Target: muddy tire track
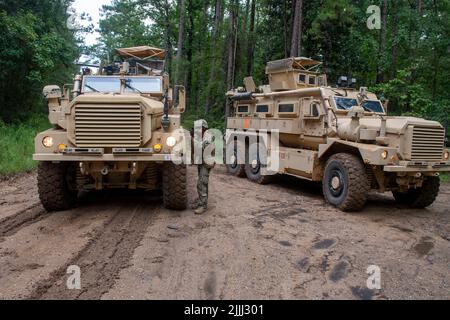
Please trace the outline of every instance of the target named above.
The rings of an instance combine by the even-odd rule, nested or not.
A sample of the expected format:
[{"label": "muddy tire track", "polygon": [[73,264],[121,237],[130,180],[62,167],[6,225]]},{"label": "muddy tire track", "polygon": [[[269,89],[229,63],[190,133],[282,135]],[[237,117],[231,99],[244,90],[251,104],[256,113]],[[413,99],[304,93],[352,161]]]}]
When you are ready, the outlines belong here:
[{"label": "muddy tire track", "polygon": [[[156,206],[151,207],[138,204],[133,206],[129,205],[122,208],[100,228],[96,230],[94,238],[65,265],[53,272],[49,278],[38,283],[31,295],[26,299],[62,299],[99,300],[115,283],[121,270],[130,266],[131,261],[134,251],[140,244],[148,227],[159,210]],[[81,272],[81,290],[67,290],[66,282],[69,275],[66,274],[67,268],[72,265],[80,266]]]},{"label": "muddy tire track", "polygon": [[11,216],[4,219],[0,220],[0,243],[3,237],[10,236],[16,233],[23,228],[40,221],[50,215],[41,207],[40,203],[35,203],[22,210]]}]

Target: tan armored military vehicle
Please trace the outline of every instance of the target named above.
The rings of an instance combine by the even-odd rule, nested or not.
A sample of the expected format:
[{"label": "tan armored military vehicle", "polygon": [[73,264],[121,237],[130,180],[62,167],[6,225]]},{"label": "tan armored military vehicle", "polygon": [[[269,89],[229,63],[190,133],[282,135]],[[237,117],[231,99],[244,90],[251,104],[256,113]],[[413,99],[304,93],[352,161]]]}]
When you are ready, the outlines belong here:
[{"label": "tan armored military vehicle", "polygon": [[[227,148],[232,151],[227,154],[228,171],[237,176],[247,176],[250,180],[260,183],[269,183],[272,173],[289,175],[312,181],[322,182],[324,195],[327,201],[344,211],[360,210],[364,207],[370,190],[382,192],[391,191],[398,202],[422,209],[432,204],[438,194],[440,184],[439,173],[450,171],[449,150],[445,149],[445,130],[439,123],[418,118],[387,116],[385,107],[375,94],[368,92],[366,88],[354,89],[357,80],[341,77],[336,89],[327,85],[327,76],[319,72],[320,63],[307,58],[291,58],[285,60],[269,62],[265,69],[270,83],[257,89],[251,77],[245,80],[245,87],[227,93],[233,104],[233,114],[228,120],[228,129],[232,130]],[[256,135],[260,146],[257,152],[250,153],[252,138]],[[271,140],[276,131],[279,138]],[[272,168],[274,162],[278,162],[276,168]],[[269,138],[261,139],[266,134]]]},{"label": "tan armored military vehicle", "polygon": [[44,90],[44,95],[48,100],[49,120],[54,127],[36,136],[34,160],[39,161],[38,176],[38,189],[42,204],[49,211],[53,211],[67,209],[75,205],[79,191],[109,188],[122,188],[151,190],[162,189],[165,207],[172,209],[184,209],[186,205],[186,167],[182,165],[177,166],[171,161],[176,155],[172,149],[177,143],[177,138],[172,133],[181,127],[180,118],[185,108],[185,90],[180,85],[174,89],[169,87],[169,77],[164,71],[165,51],[150,47],[136,47],[116,50],[121,61],[100,69],[99,75],[92,75],[89,69],[85,69],[82,75],[77,75],[72,90],[55,86],[47,86]]}]

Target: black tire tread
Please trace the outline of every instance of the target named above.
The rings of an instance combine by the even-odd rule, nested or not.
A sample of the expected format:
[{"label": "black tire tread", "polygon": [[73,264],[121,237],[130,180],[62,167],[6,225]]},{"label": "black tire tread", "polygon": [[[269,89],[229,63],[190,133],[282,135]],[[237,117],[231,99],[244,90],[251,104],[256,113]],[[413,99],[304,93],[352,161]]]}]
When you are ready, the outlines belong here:
[{"label": "black tire tread", "polygon": [[439,193],[440,187],[440,181],[439,177],[429,177],[424,180],[423,185],[421,188],[411,190],[407,193],[401,193],[393,192],[394,197],[399,204],[407,205],[412,208],[421,209],[431,206],[435,201]]},{"label": "black tire tread", "polygon": [[251,173],[251,166],[252,165],[248,164],[244,166],[244,170],[245,174],[249,180],[256,183],[261,185],[265,185],[269,184],[273,182],[273,176],[271,175],[262,175],[260,172],[260,174],[256,176]]},{"label": "black tire tread", "polygon": [[[346,153],[340,153],[333,156],[328,160],[327,165],[332,161],[337,161],[341,162],[348,172],[348,192],[347,196],[341,204],[336,207],[345,212],[360,211],[363,209],[366,203],[371,186],[367,174],[366,169],[360,158],[352,154]],[[328,184],[324,182],[323,185],[324,191],[324,195],[326,194],[325,189]]]},{"label": "black tire tread", "polygon": [[163,187],[162,185],[163,193],[163,199],[164,207],[171,210],[185,210],[187,207],[187,169],[185,165],[176,165],[172,163],[165,163],[163,171]]},{"label": "black tire tread", "polygon": [[228,174],[241,178],[245,178],[246,176],[245,165],[238,165],[239,168],[236,170],[233,169],[229,166],[231,165],[226,165]]},{"label": "black tire tread", "polygon": [[67,210],[75,206],[78,192],[76,191],[69,190],[66,180],[67,169],[70,164],[64,163],[40,162],[38,166],[38,191],[39,197],[44,208],[49,212]]}]

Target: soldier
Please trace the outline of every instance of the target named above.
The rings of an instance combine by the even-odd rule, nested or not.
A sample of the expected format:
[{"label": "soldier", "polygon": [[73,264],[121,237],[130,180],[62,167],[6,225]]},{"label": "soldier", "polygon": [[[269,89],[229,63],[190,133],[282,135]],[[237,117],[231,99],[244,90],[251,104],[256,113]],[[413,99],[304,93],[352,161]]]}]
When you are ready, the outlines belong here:
[{"label": "soldier", "polygon": [[200,141],[194,141],[194,145],[200,143],[201,143],[201,149],[202,153],[201,162],[198,166],[198,182],[197,187],[198,195],[198,199],[194,207],[195,211],[194,210],[195,214],[200,215],[207,211],[208,203],[209,189],[208,191],[210,171],[214,168],[215,164],[213,158],[212,160],[212,155],[208,157],[205,153],[205,150],[211,145],[212,141],[205,137],[205,133],[208,129],[208,123],[204,120],[200,120],[202,133]]}]

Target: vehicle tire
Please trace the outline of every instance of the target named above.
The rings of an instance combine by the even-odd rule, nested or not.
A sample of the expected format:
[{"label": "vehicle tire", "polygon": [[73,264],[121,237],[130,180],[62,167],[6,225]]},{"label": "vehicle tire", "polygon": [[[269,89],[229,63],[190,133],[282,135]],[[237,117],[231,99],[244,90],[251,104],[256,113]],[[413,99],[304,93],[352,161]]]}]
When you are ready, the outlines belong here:
[{"label": "vehicle tire", "polygon": [[226,165],[228,173],[234,176],[242,178],[246,177],[245,165],[241,164],[238,164],[238,157],[237,146],[235,146],[234,152],[233,156],[229,159],[232,164],[228,164]]},{"label": "vehicle tire", "polygon": [[68,210],[76,206],[78,194],[78,190],[76,190],[76,172],[71,164],[65,163],[40,162],[38,166],[38,191],[39,197],[43,206],[48,212]]},{"label": "vehicle tire", "polygon": [[271,183],[273,179],[273,175],[264,175],[262,174],[263,166],[260,160],[258,155],[256,159],[250,159],[248,162],[245,166],[245,173],[248,179],[253,182],[263,185],[265,185]]},{"label": "vehicle tire", "polygon": [[162,176],[163,184],[162,188],[163,190],[163,197],[164,207],[171,210],[185,210],[187,207],[187,169],[185,165],[176,165],[172,163],[165,163]]},{"label": "vehicle tire", "polygon": [[328,202],[343,211],[359,211],[363,209],[367,201],[370,184],[365,167],[360,158],[354,155],[345,153],[341,153],[333,156],[329,159],[326,165],[323,180],[323,192],[325,197]]},{"label": "vehicle tire", "polygon": [[440,177],[429,177],[424,180],[422,188],[410,189],[407,193],[393,192],[394,197],[397,203],[404,205],[407,205],[412,208],[422,209],[432,205],[435,201],[439,193],[440,185]]}]

